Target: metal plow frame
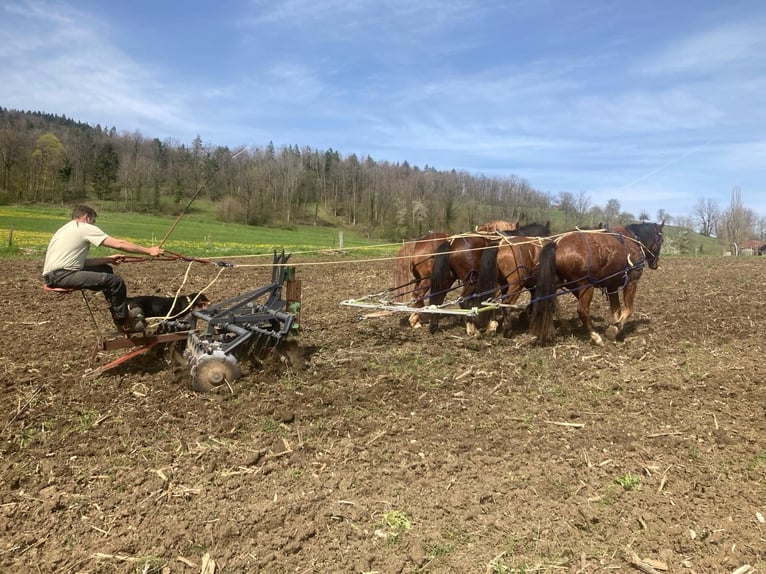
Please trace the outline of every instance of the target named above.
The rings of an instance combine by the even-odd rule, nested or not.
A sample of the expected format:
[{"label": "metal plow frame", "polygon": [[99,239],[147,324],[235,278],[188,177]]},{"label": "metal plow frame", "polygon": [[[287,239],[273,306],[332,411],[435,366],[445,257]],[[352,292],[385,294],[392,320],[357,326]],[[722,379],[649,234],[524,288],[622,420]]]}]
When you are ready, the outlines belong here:
[{"label": "metal plow frame", "polygon": [[[190,330],[184,355],[191,366],[192,387],[199,391],[208,391],[237,379],[242,375],[236,359],[247,353],[254,353],[259,357],[286,339],[297,327],[297,319],[300,309],[300,282],[294,279],[295,268],[285,266],[290,256],[274,251],[271,284],[192,312],[190,320]],[[287,283],[287,299],[282,298],[282,288]]]},{"label": "metal plow frame", "polygon": [[381,302],[373,302],[363,299],[350,299],[339,302],[341,306],[355,307],[375,311],[403,312],[410,313],[426,314],[457,315],[467,317],[476,317],[482,312],[498,308],[498,305],[488,303],[484,303],[479,307],[473,307],[464,309],[460,308],[449,308],[432,305],[421,307],[414,307],[407,304],[400,304]]}]

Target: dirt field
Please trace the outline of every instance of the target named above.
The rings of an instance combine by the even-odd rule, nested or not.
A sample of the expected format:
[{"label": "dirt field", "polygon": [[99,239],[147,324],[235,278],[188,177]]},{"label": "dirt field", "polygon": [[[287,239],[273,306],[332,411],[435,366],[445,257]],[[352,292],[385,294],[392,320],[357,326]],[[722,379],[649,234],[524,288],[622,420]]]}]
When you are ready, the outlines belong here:
[{"label": "dirt field", "polygon": [[[626,340],[595,347],[580,330],[565,325],[555,346],[538,348],[523,331],[509,338],[467,338],[455,320],[445,320],[435,335],[401,326],[397,316],[361,319],[359,310],[339,306],[340,300],[380,290],[390,283],[388,263],[300,265],[304,301],[299,342],[306,365],[294,369],[276,361],[248,369],[229,394],[202,395],[188,389],[188,371],[157,356],[135,360],[93,381],[83,380],[96,333],[79,294],[62,297],[42,292],[39,264],[4,260],[1,280],[3,380],[0,413],[0,572],[352,573],[668,572],[766,572],[766,366],[764,358],[766,258],[665,258],[657,271],[646,271],[639,285],[636,310]],[[132,294],[171,294],[183,281],[186,263],[123,264]],[[266,284],[269,271],[243,265],[224,271],[207,292],[213,302]],[[201,290],[217,277],[217,267],[195,264],[183,290]],[[105,327],[106,307],[100,295],[91,298]],[[597,295],[594,315],[605,316],[607,303]],[[565,316],[574,318],[574,306],[565,299]]]}]

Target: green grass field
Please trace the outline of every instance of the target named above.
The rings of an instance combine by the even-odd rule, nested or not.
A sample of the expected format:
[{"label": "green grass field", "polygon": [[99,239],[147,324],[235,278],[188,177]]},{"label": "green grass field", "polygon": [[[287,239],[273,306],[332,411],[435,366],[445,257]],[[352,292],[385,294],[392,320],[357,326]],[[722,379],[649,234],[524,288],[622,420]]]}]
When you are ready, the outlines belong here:
[{"label": "green grass field", "polygon": [[[175,227],[176,217],[114,212],[99,210],[97,223],[107,234],[145,245],[157,245],[170,232],[163,245],[167,250],[187,256],[211,258],[215,257],[271,254],[275,250],[306,254],[340,249],[340,232],[336,228],[317,226],[297,226],[293,229],[265,228],[219,222],[207,213],[195,213],[181,217]],[[28,207],[0,206],[0,257],[42,257],[52,234],[71,218],[71,207],[61,208],[37,206]],[[343,249],[349,252],[371,252],[375,254],[390,254],[400,246],[376,244],[349,230],[343,230]],[[91,250],[92,257],[112,250]]]},{"label": "green grass field", "polygon": [[[270,255],[275,250],[308,256],[340,248],[340,229],[328,226],[298,226],[288,229],[257,227],[217,221],[212,209],[202,204],[201,208],[184,215],[175,225],[177,217],[127,213],[99,208],[98,225],[108,234],[144,245],[156,245],[167,236],[162,246],[168,250],[189,257],[208,258],[250,255]],[[71,217],[71,207],[30,206],[26,207],[0,206],[0,258],[41,258],[52,234]],[[725,247],[716,239],[705,237],[681,228],[666,226],[663,255],[692,255],[721,256]],[[343,233],[343,253],[354,257],[367,256],[387,256],[395,254],[401,244],[383,244],[371,241],[347,228]],[[106,249],[93,249],[91,255],[96,256],[111,252]]]}]

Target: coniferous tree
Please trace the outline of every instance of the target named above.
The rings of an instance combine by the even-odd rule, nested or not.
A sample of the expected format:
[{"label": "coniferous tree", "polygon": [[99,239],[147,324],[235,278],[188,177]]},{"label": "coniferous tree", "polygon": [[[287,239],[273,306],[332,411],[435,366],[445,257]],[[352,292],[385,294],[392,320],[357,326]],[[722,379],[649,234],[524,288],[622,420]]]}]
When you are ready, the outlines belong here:
[{"label": "coniferous tree", "polygon": [[93,171],[93,185],[94,191],[97,197],[102,200],[112,199],[118,176],[120,162],[119,157],[115,148],[110,142],[106,142],[99,150],[95,159]]}]

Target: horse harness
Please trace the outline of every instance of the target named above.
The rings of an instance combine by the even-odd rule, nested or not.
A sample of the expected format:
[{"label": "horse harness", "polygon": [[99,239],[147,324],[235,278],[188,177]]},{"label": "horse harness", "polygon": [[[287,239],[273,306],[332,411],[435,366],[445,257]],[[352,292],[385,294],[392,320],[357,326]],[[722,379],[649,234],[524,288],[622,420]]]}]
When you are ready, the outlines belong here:
[{"label": "horse harness", "polygon": [[[473,257],[469,255],[470,264],[470,268],[465,278],[461,278],[462,283],[464,284],[477,283],[479,272],[474,266]],[[462,239],[464,243],[466,252],[470,254],[475,249],[470,246],[467,239],[471,235],[462,235],[448,239],[451,246],[456,239]]]},{"label": "horse harness", "polygon": [[[600,230],[596,233],[607,233],[611,236],[615,237],[623,246],[625,251],[627,266],[624,268],[602,278],[596,278],[591,274],[592,264],[592,255],[590,243],[587,238],[583,237],[586,246],[587,256],[587,266],[588,272],[587,279],[590,285],[600,288],[607,295],[613,295],[626,287],[630,280],[629,273],[636,270],[640,270],[644,268],[646,260],[645,247],[636,234],[627,230],[633,237],[626,238],[634,242],[639,246],[641,253],[641,259],[634,264],[631,260],[631,254],[628,246],[625,241],[626,237],[623,233],[606,230]],[[612,291],[609,291],[603,284],[612,279],[621,275],[624,277],[622,284]],[[573,289],[568,289],[568,291],[575,291],[584,288],[584,286]],[[578,231],[578,233],[584,234],[593,232],[588,232]]]}]

